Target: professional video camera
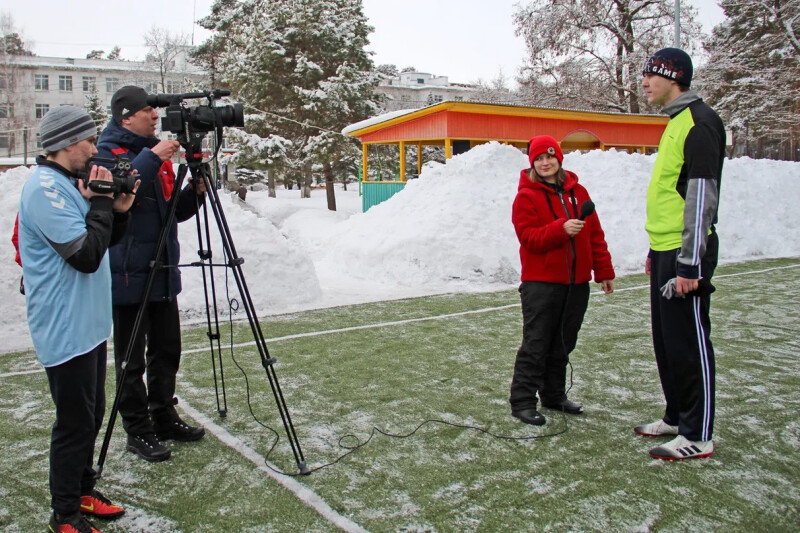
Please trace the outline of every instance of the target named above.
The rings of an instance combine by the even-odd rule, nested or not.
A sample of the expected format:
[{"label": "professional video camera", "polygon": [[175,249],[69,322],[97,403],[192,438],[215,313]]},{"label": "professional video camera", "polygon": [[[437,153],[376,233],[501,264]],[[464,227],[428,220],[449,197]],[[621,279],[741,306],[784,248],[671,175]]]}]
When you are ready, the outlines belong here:
[{"label": "professional video camera", "polygon": [[[96,157],[91,157],[86,164],[86,168],[78,172],[78,177],[84,181],[84,185],[94,192],[106,194],[111,193],[115,195],[122,193],[132,193],[137,179],[136,175],[132,175],[133,170],[132,161],[127,158],[121,158],[115,159]],[[108,168],[112,175],[112,181],[104,181],[98,180],[88,181],[91,166],[99,163]]]},{"label": "professional video camera", "polygon": [[[222,97],[230,95],[230,91],[216,89],[211,91],[179,94],[160,94],[148,95],[147,104],[153,108],[166,107],[166,113],[162,120],[162,130],[178,134],[185,133],[206,133],[225,126],[232,127],[244,127],[243,105],[239,103],[221,106],[213,106],[213,101]],[[202,98],[208,99],[208,105],[189,106],[185,104],[184,100]]]}]

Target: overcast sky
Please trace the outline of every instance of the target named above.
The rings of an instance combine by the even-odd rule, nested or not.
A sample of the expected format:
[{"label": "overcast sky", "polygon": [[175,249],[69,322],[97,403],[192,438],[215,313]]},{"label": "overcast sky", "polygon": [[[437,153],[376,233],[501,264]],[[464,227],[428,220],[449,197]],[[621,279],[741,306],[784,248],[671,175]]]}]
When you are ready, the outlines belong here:
[{"label": "overcast sky", "polygon": [[[511,80],[524,57],[525,48],[521,38],[515,37],[511,16],[515,0],[363,0],[365,13],[375,30],[370,37],[375,64],[391,63],[400,67],[412,66],[421,71],[449,77],[450,81],[469,83],[479,79],[492,80],[501,72]],[[0,0],[0,11],[10,14],[17,28],[37,55],[81,58],[94,49],[110,50],[115,45],[121,46],[123,59],[144,59],[143,35],[153,26],[168,27],[174,33],[193,34],[195,45],[201,42],[210,34],[192,22],[209,14],[213,0],[139,0],[122,4],[110,1],[84,0],[77,2],[66,0]],[[715,0],[681,0],[698,8],[700,21],[707,32],[724,17]]]}]

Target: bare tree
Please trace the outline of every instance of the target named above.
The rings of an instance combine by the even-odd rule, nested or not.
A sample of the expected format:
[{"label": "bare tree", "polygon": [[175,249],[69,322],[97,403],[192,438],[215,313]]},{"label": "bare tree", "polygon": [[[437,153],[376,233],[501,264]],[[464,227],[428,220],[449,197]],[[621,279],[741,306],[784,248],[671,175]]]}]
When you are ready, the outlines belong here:
[{"label": "bare tree", "polygon": [[145,60],[155,64],[159,70],[161,82],[161,91],[167,93],[166,80],[167,73],[174,71],[176,67],[176,59],[180,53],[185,51],[188,44],[188,36],[184,34],[173,35],[166,29],[153,26],[144,36],[148,52]]},{"label": "bare tree", "polygon": [[0,12],[0,133],[6,146],[3,156],[11,156],[27,154],[27,149],[32,143],[28,142],[25,147],[26,135],[31,129],[32,124],[26,123],[24,109],[32,107],[32,92],[25,87],[25,80],[28,75],[19,65],[19,56],[33,56],[24,39],[16,29],[12,16],[5,12]]},{"label": "bare tree", "polygon": [[[531,0],[517,5],[514,15],[516,33],[525,39],[529,56],[519,81],[522,86],[557,105],[569,105],[570,99],[581,101],[584,107],[605,111],[640,112],[641,104],[639,81],[642,64],[648,55],[657,49],[670,45],[674,18],[674,2],[661,0]],[[694,20],[697,11],[684,2],[680,12],[683,25],[682,47],[692,52],[692,43],[700,34],[700,28]]]},{"label": "bare tree", "polygon": [[469,99],[483,102],[502,103],[519,104],[524,103],[517,94],[509,88],[506,77],[500,68],[495,77],[489,81],[479,78],[476,83],[477,87],[476,91],[470,94]]}]

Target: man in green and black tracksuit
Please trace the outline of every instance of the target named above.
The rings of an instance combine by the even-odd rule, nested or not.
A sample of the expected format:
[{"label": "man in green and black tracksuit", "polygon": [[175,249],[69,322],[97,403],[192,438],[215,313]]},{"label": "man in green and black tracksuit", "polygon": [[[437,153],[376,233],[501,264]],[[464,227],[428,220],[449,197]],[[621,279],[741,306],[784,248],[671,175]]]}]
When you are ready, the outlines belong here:
[{"label": "man in green and black tracksuit", "polygon": [[642,86],[650,104],[660,105],[671,118],[662,137],[647,196],[647,219],[645,227],[649,235],[650,247],[645,269],[651,280],[651,315],[654,350],[666,404],[664,419],[636,427],[634,432],[647,436],[675,435],[672,440],[649,451],[653,458],[672,460],[709,457],[714,449],[712,438],[714,415],[715,373],[714,354],[710,336],[710,295],[714,290],[711,280],[717,263],[718,238],[715,230],[725,144],[725,132],[721,118],[689,87],[693,70],[690,57],[681,49],[667,48],[656,52],[648,61],[644,69]]}]

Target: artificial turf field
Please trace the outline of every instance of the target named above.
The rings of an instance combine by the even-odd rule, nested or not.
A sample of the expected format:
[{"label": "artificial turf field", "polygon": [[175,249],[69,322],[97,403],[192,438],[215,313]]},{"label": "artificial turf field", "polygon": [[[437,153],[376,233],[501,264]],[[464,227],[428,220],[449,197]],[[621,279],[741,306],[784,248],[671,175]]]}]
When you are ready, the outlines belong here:
[{"label": "artificial turf field", "polygon": [[[284,532],[307,531],[439,532],[616,531],[798,531],[800,524],[800,258],[749,261],[718,268],[712,300],[712,337],[716,353],[716,451],[710,459],[671,463],[650,459],[646,450],[666,440],[637,437],[631,427],[663,415],[662,397],[650,344],[647,278],[641,274],[619,278],[614,295],[593,294],[575,353],[571,397],[585,404],[586,414],[568,417],[545,408],[548,424],[540,428],[523,425],[509,415],[508,387],[522,328],[517,291],[445,295],[342,307],[262,318],[261,324],[306,461],[313,474],[291,478],[273,473],[264,463],[295,475],[298,469],[287,441],[263,367],[247,323],[224,324],[222,341],[227,417],[219,417],[205,327],[186,329],[178,393],[185,419],[206,425],[206,438],[195,444],[172,443],[172,459],[151,465],[126,452],[120,422],[116,427],[98,488],[128,510],[117,523],[94,522],[103,532]],[[49,513],[47,481],[49,434],[54,415],[45,376],[32,352],[0,354],[0,470],[0,532],[45,531]],[[107,383],[109,409],[115,388],[110,376]],[[364,447],[335,461],[374,434]]]}]

